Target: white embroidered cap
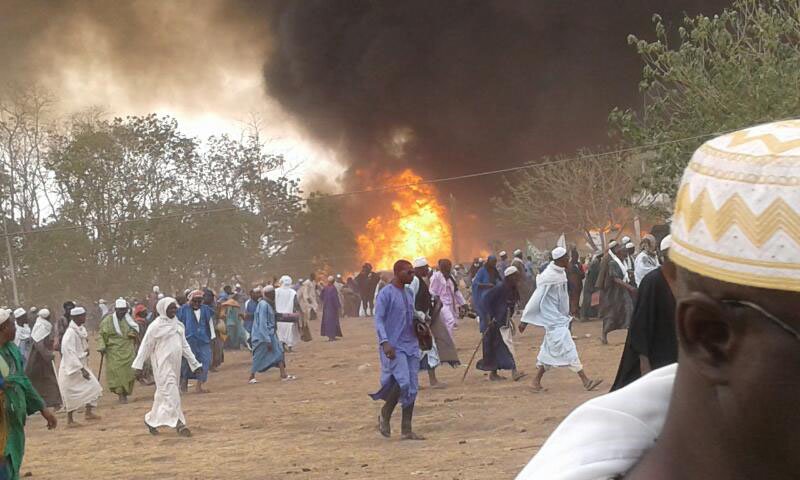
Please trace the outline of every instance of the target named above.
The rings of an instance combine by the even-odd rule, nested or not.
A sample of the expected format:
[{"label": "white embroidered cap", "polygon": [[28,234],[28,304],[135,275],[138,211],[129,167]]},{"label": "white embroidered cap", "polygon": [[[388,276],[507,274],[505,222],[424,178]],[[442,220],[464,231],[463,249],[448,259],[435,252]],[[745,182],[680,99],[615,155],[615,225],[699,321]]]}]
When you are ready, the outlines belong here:
[{"label": "white embroidered cap", "polygon": [[81,315],[86,313],[86,311],[83,307],[79,306],[75,307],[73,307],[70,311],[70,316],[76,316]]},{"label": "white embroidered cap", "polygon": [[127,308],[128,306],[127,302],[122,298],[118,298],[115,302],[115,308]]},{"label": "white embroidered cap", "polygon": [[419,257],[414,260],[413,265],[414,268],[418,268],[428,266],[428,262],[426,258],[424,257]]},{"label": "white embroidered cap", "polygon": [[556,247],[556,248],[552,250],[551,255],[553,260],[557,260],[563,257],[567,254],[567,250],[565,248],[561,247]]},{"label": "white embroidered cap", "polygon": [[23,308],[18,308],[13,312],[14,318],[19,318],[25,315],[26,315],[27,311]]},{"label": "white embroidered cap", "polygon": [[791,120],[760,125],[714,138],[697,149],[685,171],[678,190],[671,228],[672,242],[670,257],[675,263],[688,270],[704,276],[729,283],[762,288],[800,292],[800,267],[796,261],[800,256],[800,120]]},{"label": "white embroidered cap", "polygon": [[504,271],[504,276],[507,277],[514,274],[518,273],[518,269],[514,266],[508,266]]}]

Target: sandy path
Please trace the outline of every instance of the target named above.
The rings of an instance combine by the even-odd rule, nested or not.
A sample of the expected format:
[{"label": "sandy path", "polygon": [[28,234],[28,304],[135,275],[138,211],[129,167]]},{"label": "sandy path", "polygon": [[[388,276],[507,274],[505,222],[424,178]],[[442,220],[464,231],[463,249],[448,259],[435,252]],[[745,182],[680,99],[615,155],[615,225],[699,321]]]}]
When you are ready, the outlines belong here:
[{"label": "sandy path", "polygon": [[[23,474],[29,471],[35,479],[140,479],[163,478],[190,479],[349,478],[381,478],[512,479],[563,417],[578,404],[608,389],[616,370],[625,332],[612,332],[609,347],[599,343],[600,322],[575,325],[580,355],[588,373],[606,379],[599,393],[584,392],[575,375],[564,368],[547,374],[544,384],[550,391],[544,394],[529,394],[529,377],[520,383],[487,381],[483,373],[472,370],[464,385],[459,382],[464,369],[441,368],[439,377],[450,385],[446,390],[422,390],[415,411],[415,430],[429,438],[424,442],[402,442],[395,438],[385,441],[374,429],[380,402],[373,402],[366,394],[378,388],[378,361],[371,319],[347,319],[343,322],[344,340],[333,343],[316,340],[299,346],[288,358],[290,372],[300,377],[296,382],[279,382],[277,371],[262,374],[258,385],[248,385],[249,353],[229,351],[220,372],[211,376],[208,395],[186,394],[183,408],[195,436],[186,440],[167,430],[157,437],[149,436],[143,424],[143,415],[149,408],[154,388],[137,386],[129,405],[118,405],[109,392],[101,401],[98,411],[103,420],[72,429],[64,428],[65,415],[56,431],[47,432],[40,416],[30,417]],[[533,374],[536,350],[541,339],[541,330],[529,330],[517,339],[517,362],[523,370]],[[476,324],[466,319],[455,336],[462,362],[466,363],[479,338]],[[399,432],[399,407],[392,422],[394,431]],[[95,373],[99,356],[92,358]],[[420,383],[428,385],[424,373]]]}]

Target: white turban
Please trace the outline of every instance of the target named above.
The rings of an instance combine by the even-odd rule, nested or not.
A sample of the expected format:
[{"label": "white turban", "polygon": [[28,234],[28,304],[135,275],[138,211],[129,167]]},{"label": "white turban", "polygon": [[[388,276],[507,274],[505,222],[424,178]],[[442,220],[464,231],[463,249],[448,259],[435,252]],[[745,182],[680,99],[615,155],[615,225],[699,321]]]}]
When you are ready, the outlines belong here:
[{"label": "white turban", "polygon": [[27,313],[25,309],[23,308],[17,308],[13,313],[15,318],[19,318],[23,316]]},{"label": "white turban", "polygon": [[553,260],[557,260],[563,257],[567,254],[567,250],[565,248],[561,247],[556,247],[556,248],[552,250],[551,254]]},{"label": "white turban", "polygon": [[159,293],[160,291],[160,290],[159,286],[153,286],[153,292],[155,293]]},{"label": "white turban", "polygon": [[428,266],[428,262],[426,258],[424,257],[419,257],[414,260],[413,265],[414,268],[418,268]]},{"label": "white turban", "polygon": [[660,250],[663,251],[670,249],[672,245],[672,237],[671,235],[667,235],[667,236],[663,238],[661,243],[660,246]]},{"label": "white turban", "polygon": [[286,275],[285,275],[280,278],[280,284],[287,287],[292,285],[292,280],[290,276]]},{"label": "white turban", "polygon": [[38,311],[38,317],[43,318],[48,318],[50,315],[50,311],[47,309],[42,309]]},{"label": "white turban", "polygon": [[518,273],[518,269],[514,266],[508,266],[504,271],[504,276],[507,277],[512,275]]}]

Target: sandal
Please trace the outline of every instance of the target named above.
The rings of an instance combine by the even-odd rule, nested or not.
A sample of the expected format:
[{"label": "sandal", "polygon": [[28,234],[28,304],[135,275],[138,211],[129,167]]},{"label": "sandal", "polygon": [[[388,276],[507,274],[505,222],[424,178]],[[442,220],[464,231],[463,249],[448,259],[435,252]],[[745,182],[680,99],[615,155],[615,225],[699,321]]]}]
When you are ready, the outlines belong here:
[{"label": "sandal", "polygon": [[285,381],[284,382],[288,381],[292,381],[297,379],[297,377],[293,375],[287,375],[287,376],[282,378],[281,381]]},{"label": "sandal", "polygon": [[586,385],[585,383],[584,388],[588,391],[593,391],[604,381],[601,379],[597,379],[595,380],[590,380]]},{"label": "sandal", "polygon": [[258,382],[258,380],[254,378],[248,381],[248,384],[257,384]]},{"label": "sandal", "polygon": [[159,432],[157,428],[151,426],[145,422],[144,423],[148,429],[150,434],[155,436],[159,434]]}]

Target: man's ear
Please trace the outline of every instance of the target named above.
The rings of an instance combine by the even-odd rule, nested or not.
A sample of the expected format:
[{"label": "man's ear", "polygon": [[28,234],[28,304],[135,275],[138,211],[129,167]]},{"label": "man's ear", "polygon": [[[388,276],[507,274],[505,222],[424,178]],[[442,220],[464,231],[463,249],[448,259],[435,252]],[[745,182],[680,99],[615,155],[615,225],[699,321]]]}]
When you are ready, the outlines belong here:
[{"label": "man's ear", "polygon": [[678,303],[676,310],[676,324],[678,337],[681,347],[682,361],[687,360],[694,370],[713,384],[723,385],[728,384],[733,373],[732,360],[738,344],[736,332],[721,305],[710,297],[704,294],[694,292]]}]

